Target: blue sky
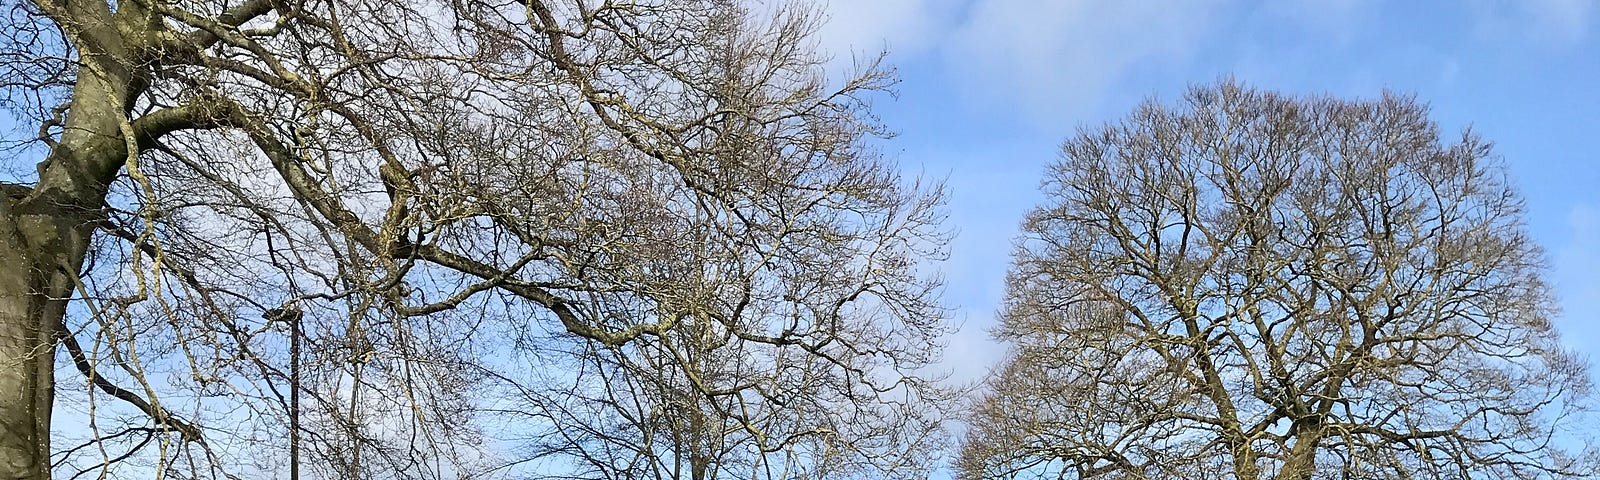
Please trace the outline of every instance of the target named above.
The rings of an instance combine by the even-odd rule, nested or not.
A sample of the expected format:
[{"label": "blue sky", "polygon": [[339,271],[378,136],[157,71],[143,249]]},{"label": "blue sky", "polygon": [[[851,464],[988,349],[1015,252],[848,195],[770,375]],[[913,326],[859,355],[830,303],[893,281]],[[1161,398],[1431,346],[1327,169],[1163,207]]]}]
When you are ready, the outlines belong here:
[{"label": "blue sky", "polygon": [[986,335],[1002,295],[1011,242],[1023,215],[1040,200],[1037,188],[1043,165],[1055,159],[1058,143],[1077,128],[1120,118],[1148,95],[1174,101],[1190,83],[1211,82],[1230,75],[1257,88],[1371,98],[1386,89],[1417,94],[1447,133],[1469,126],[1495,143],[1527,201],[1529,229],[1546,250],[1563,315],[1556,321],[1568,344],[1600,365],[1600,192],[1600,0],[1415,1],[1334,0],[1295,2],[1208,0],[1181,1],[983,0],[833,0],[819,41],[841,69],[853,55],[887,50],[901,77],[897,98],[876,102],[876,111],[900,135],[883,143],[883,151],[909,172],[949,178],[951,224],[958,233],[943,269],[948,281],[947,302],[956,307],[964,328],[951,340],[946,361],[958,379],[979,380],[1005,351]]}]

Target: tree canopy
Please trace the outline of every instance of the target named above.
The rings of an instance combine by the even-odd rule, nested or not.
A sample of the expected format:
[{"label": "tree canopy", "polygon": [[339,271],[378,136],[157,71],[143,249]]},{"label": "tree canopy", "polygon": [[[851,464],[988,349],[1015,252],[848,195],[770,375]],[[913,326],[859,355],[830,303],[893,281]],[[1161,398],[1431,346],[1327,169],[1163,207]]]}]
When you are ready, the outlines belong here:
[{"label": "tree canopy", "polygon": [[842,80],[828,80],[811,37],[818,19],[804,3],[751,8],[739,2],[272,0],[40,0],[5,3],[3,104],[29,127],[9,137],[0,192],[0,452],[0,478],[173,477],[467,478],[489,474],[565,478],[815,478],[920,476],[943,441],[938,425],[949,393],[918,373],[934,359],[949,317],[922,262],[944,254],[940,185],[904,178],[871,147],[885,133],[867,102],[894,79],[872,61]]},{"label": "tree canopy", "polygon": [[1525,230],[1522,202],[1490,144],[1469,131],[1445,137],[1419,101],[1392,93],[1370,100],[1288,96],[1228,82],[1192,88],[1175,106],[1149,100],[1123,120],[1072,135],[1045,176],[1045,202],[1028,216],[1017,248],[997,337],[1014,347],[975,409],[958,466],[970,478],[1220,478],[1347,479],[1582,478],[1596,473],[1596,455],[1568,430],[1587,407],[1591,388],[1585,362],[1564,348],[1550,322],[1555,310],[1541,252]]}]

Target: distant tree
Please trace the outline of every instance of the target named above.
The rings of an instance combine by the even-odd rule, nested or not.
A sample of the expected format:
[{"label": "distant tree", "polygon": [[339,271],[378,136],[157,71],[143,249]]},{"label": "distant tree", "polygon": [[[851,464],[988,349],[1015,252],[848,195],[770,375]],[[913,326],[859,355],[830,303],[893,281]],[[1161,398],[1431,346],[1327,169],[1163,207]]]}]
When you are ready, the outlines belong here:
[{"label": "distant tree", "polygon": [[1228,82],[1191,89],[1177,107],[1148,101],[1123,121],[1083,131],[1065,142],[1060,160],[1047,169],[1045,204],[1028,215],[1015,255],[997,337],[1014,347],[975,409],[957,465],[970,478],[1101,478],[1364,479],[1577,478],[1597,474],[1595,457],[1568,428],[1581,426],[1591,387],[1585,363],[1563,348],[1550,321],[1555,312],[1541,251],[1525,231],[1523,205],[1490,145],[1469,131],[1446,142],[1421,103],[1392,93],[1369,101],[1287,96]]},{"label": "distant tree", "polygon": [[486,475],[604,478],[922,477],[941,446],[938,424],[948,393],[917,373],[934,360],[948,317],[921,262],[944,252],[940,186],[905,179],[871,147],[885,132],[867,102],[893,78],[871,61],[840,82],[828,80],[812,39],[818,19],[803,1],[756,5],[735,1],[38,0],[0,2],[0,104],[11,114],[0,171],[0,479],[101,478],[481,478]]}]

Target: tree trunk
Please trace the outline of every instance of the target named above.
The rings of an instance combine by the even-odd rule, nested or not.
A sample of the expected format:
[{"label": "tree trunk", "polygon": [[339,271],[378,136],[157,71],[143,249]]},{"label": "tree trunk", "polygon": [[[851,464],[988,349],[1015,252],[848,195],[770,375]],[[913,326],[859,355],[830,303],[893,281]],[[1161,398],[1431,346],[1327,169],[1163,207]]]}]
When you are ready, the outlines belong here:
[{"label": "tree trunk", "polygon": [[53,292],[47,275],[42,275],[31,260],[40,256],[27,246],[19,227],[19,216],[12,210],[18,193],[26,194],[26,187],[9,186],[0,195],[0,264],[6,267],[0,271],[0,479],[44,479],[49,477],[49,421],[53,399],[53,324],[45,320],[53,315],[58,320],[64,311],[64,302],[50,300],[64,296]]},{"label": "tree trunk", "polygon": [[55,338],[75,283],[72,276],[82,264],[88,231],[68,216],[31,211],[40,202],[26,202],[27,187],[7,185],[0,189],[0,265],[4,266],[0,271],[0,479],[48,479],[50,475],[50,420],[53,401]]},{"label": "tree trunk", "polygon": [[1260,478],[1260,470],[1257,464],[1258,458],[1253,448],[1246,444],[1233,446],[1234,451],[1232,457],[1235,476],[1238,480],[1256,480]]},{"label": "tree trunk", "polygon": [[[54,389],[54,358],[58,335],[94,230],[100,222],[108,187],[123,166],[128,152],[123,131],[133,96],[145,86],[148,72],[128,68],[136,64],[106,2],[65,2],[48,13],[69,31],[87,65],[76,78],[64,128],[45,161],[40,163],[38,182],[33,186],[0,183],[0,480],[46,480],[50,478],[50,428]],[[130,31],[144,22],[136,2],[120,2]]]},{"label": "tree trunk", "polygon": [[1292,430],[1295,441],[1276,479],[1281,480],[1309,480],[1315,472],[1316,464],[1316,453],[1322,437],[1321,429],[1317,426],[1311,425],[1303,426],[1297,425]]}]

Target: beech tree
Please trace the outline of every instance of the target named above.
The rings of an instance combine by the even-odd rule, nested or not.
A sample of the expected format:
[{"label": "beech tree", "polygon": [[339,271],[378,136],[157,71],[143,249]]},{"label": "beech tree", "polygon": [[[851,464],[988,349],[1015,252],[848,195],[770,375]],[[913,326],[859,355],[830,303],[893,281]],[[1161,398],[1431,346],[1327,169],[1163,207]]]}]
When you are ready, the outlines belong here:
[{"label": "beech tree", "polygon": [[773,478],[920,477],[941,445],[939,423],[950,394],[917,373],[934,360],[948,317],[921,262],[944,252],[940,186],[903,178],[870,145],[884,134],[867,102],[893,78],[871,61],[841,81],[829,81],[810,37],[817,18],[805,5],[724,1],[38,0],[4,3],[2,103],[11,114],[0,195],[0,479],[96,476],[154,478],[476,478],[480,476],[626,478]]},{"label": "beech tree", "polygon": [[1149,100],[1124,120],[1082,131],[1065,142],[1044,183],[1046,202],[1028,216],[1015,255],[997,337],[1014,347],[974,410],[958,465],[969,478],[1221,478],[1342,479],[1593,478],[1598,460],[1582,434],[1591,386],[1585,362],[1563,348],[1550,320],[1556,314],[1541,252],[1525,230],[1523,205],[1492,146],[1470,131],[1446,137],[1415,99],[1390,93],[1371,101],[1289,96],[1230,83],[1192,88],[1176,106]]}]

